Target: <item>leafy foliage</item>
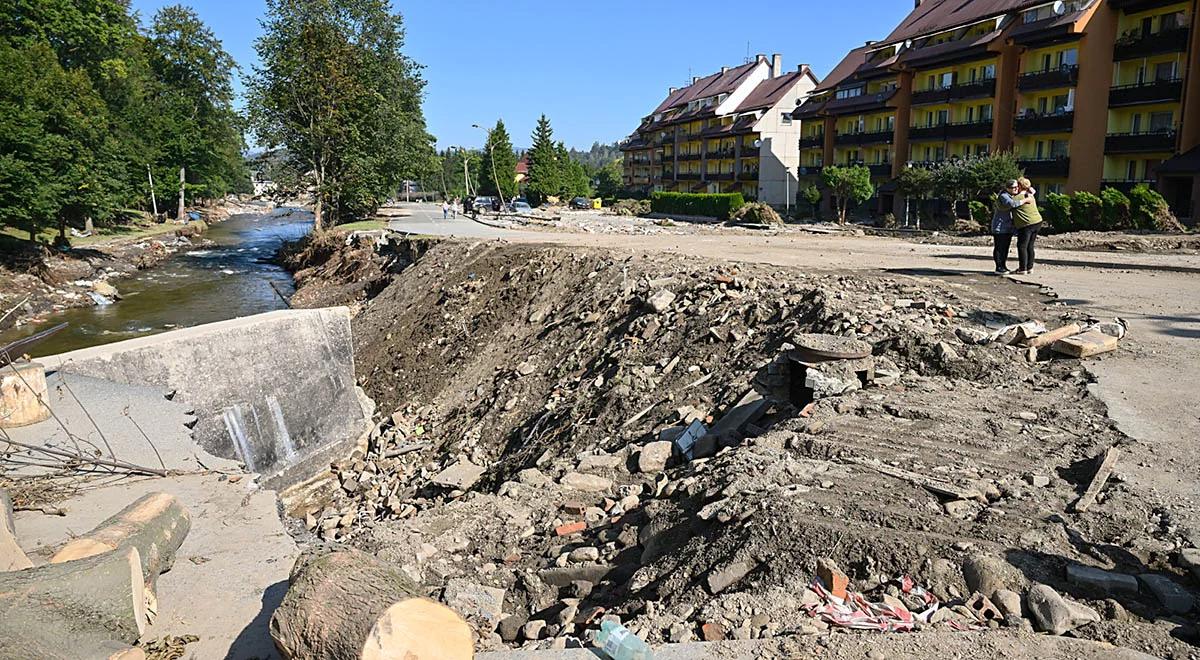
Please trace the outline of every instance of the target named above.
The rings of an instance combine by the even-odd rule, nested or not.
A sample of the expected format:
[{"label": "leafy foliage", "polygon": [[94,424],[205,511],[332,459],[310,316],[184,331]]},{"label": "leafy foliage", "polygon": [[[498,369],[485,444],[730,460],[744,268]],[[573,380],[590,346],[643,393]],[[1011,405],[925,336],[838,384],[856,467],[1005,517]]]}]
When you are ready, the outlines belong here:
[{"label": "leafy foliage", "polygon": [[[1101,191],[1099,198],[1101,205],[1102,227],[1107,230],[1128,229],[1133,227],[1130,198],[1115,188],[1106,188]],[[1088,193],[1079,192],[1077,197]]]},{"label": "leafy foliage", "polygon": [[856,206],[869,199],[874,194],[874,190],[869,169],[865,166],[859,165],[852,166],[831,166],[823,168],[821,172],[822,181],[832,192],[837,210],[839,224],[845,224],[847,214],[850,206]]},{"label": "leafy foliage", "polygon": [[651,212],[651,204],[649,200],[627,199],[621,199],[614,203],[611,207],[612,212],[617,215],[626,216],[638,216],[647,214]]},{"label": "leafy foliage", "polygon": [[991,221],[991,211],[989,206],[977,200],[971,200],[969,203],[970,216],[973,221],[981,226],[989,226]]},{"label": "leafy foliage", "polygon": [[1076,230],[1097,230],[1102,228],[1101,219],[1102,202],[1100,198],[1093,194],[1080,190],[1073,195],[1070,203],[1071,215],[1070,226]]},{"label": "leafy foliage", "polygon": [[313,196],[316,230],[322,229],[329,215],[333,223],[362,217],[372,211],[406,179],[415,178],[428,169],[433,150],[420,105],[425,83],[420,74],[421,67],[403,53],[404,37],[402,18],[386,0],[268,0],[263,35],[255,43],[260,62],[248,84],[252,126],[261,143],[272,148],[285,146],[293,185]]},{"label": "leafy foliage", "polygon": [[1040,210],[1043,216],[1043,220],[1052,228],[1060,232],[1073,230],[1074,224],[1072,218],[1072,201],[1069,195],[1051,192],[1046,194],[1045,199],[1040,205]]},{"label": "leafy foliage", "polygon": [[561,178],[558,158],[559,154],[553,139],[553,131],[547,117],[543,113],[539,118],[532,136],[532,145],[528,153],[528,182],[526,188],[526,196],[532,205],[537,206],[545,202],[547,197],[558,195],[561,188]]},{"label": "leafy foliage", "polygon": [[[617,196],[621,189],[623,184],[622,177],[622,162],[618,159],[606,163],[595,171],[594,177],[596,181],[596,194],[603,198],[611,198]],[[586,163],[583,163],[586,168]]]},{"label": "leafy foliage", "polygon": [[568,153],[572,161],[578,162],[591,171],[597,171],[613,161],[619,162],[622,158],[618,143],[604,144],[595,141],[588,151],[582,151],[571,148]]},{"label": "leafy foliage", "polygon": [[1139,184],[1132,189],[1129,196],[1131,207],[1131,215],[1134,226],[1141,229],[1152,229],[1165,232],[1181,232],[1185,229],[1170,209],[1166,201],[1158,192],[1151,189],[1146,184]]},{"label": "leafy foliage", "polygon": [[800,191],[800,197],[809,205],[811,216],[814,220],[818,218],[819,212],[819,207],[822,196],[820,189],[814,185],[810,185]]},{"label": "leafy foliage", "polygon": [[488,136],[484,149],[485,161],[482,165],[482,178],[479,189],[482,194],[492,196],[498,195],[506,200],[510,200],[517,195],[516,168],[517,158],[512,146],[511,140],[502,120],[497,120],[495,127],[488,131]]},{"label": "leafy foliage", "polygon": [[741,193],[722,193],[718,194],[700,193],[656,192],[651,195],[651,208],[653,212],[710,217],[726,220],[746,202]]}]

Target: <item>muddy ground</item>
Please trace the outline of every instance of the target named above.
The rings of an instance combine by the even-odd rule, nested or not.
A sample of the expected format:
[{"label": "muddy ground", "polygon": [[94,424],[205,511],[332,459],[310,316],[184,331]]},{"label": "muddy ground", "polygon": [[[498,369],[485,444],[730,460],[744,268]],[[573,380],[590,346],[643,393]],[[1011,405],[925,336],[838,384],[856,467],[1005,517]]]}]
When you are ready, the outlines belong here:
[{"label": "muddy ground", "polygon": [[[297,306],[352,303],[359,380],[385,417],[367,449],[335,467],[328,496],[305,506],[304,542],[348,542],[401,565],[447,602],[499,602],[470,611],[482,647],[561,645],[594,629],[601,615],[615,614],[650,641],[682,641],[713,633],[740,639],[830,633],[804,610],[818,560],[831,559],[870,597],[896,594],[893,579],[907,574],[951,607],[973,595],[1043,583],[1094,611],[1096,621],[1075,621],[1069,634],[1173,658],[1195,657],[1196,619],[1170,611],[1149,590],[1106,592],[1066,578],[1069,563],[1132,575],[1156,572],[1195,594],[1196,581],[1175,565],[1177,552],[1200,542],[1172,513],[1190,503],[1126,487],[1120,469],[1086,514],[1071,511],[1107,448],[1131,446],[1087,389],[1092,377],[1079,361],[983,339],[985,332],[1035,318],[1052,327],[1082,317],[1039,291],[1004,279],[971,286],[943,279],[889,274],[818,272],[663,255],[624,257],[599,249],[507,245],[500,242],[402,241],[377,254],[372,245],[314,245],[291,255],[298,282]],[[876,379],[815,400],[793,351],[801,333],[830,333],[870,343]],[[673,456],[664,470],[652,459],[653,445],[695,418],[717,430],[760,396],[754,420],[711,435],[696,459]],[[934,626],[1031,628],[1029,617],[979,622],[966,609],[952,609]]]}]

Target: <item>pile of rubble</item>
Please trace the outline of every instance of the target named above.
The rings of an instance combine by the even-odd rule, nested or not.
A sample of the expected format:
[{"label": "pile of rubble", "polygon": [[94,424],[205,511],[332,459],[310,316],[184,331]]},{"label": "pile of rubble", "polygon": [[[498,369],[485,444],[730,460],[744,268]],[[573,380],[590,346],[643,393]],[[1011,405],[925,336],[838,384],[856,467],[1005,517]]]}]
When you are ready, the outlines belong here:
[{"label": "pile of rubble", "polygon": [[[381,423],[365,449],[333,469],[337,487],[328,501],[301,512],[321,538],[347,542],[394,564],[468,618],[483,648],[564,646],[590,634],[604,617],[618,617],[649,642],[823,634],[832,629],[1015,628],[1137,643],[1165,656],[1187,646],[1147,621],[1170,609],[1149,586],[1115,600],[1075,588],[1066,575],[1070,565],[1140,572],[1174,582],[1171,552],[1190,543],[1182,530],[1144,522],[1148,502],[1126,489],[1118,469],[1102,459],[1127,442],[1086,390],[1091,377],[1055,343],[1088,330],[1117,338],[1125,324],[1094,322],[1026,291],[890,276],[814,274],[646,257],[626,259],[601,251],[450,243],[435,245],[363,304],[354,323],[362,384],[383,409],[402,411]],[[1125,559],[1102,559],[1081,549],[1101,544],[1125,547]],[[1089,492],[1102,517],[1079,506]]]}]

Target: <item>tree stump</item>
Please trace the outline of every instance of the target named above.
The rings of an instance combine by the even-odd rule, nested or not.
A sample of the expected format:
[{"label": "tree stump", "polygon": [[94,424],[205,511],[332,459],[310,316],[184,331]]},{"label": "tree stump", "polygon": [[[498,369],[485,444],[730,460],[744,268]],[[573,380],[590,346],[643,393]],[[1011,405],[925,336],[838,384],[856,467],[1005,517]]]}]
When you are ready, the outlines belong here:
[{"label": "tree stump", "polygon": [[370,660],[467,660],[473,657],[473,639],[469,627],[454,611],[422,596],[421,589],[398,568],[389,565],[368,554],[354,550],[331,551],[315,547],[301,555],[292,570],[288,592],[271,619],[270,632],[277,648],[285,659]]},{"label": "tree stump", "polygon": [[16,539],[13,517],[13,508],[11,499],[6,491],[0,489],[0,572],[20,570],[31,567],[32,563],[21,549]]},{"label": "tree stump", "polygon": [[146,618],[145,603],[145,582],[141,567],[142,561],[136,548],[130,548],[61,564],[50,564],[18,571],[0,573],[0,658],[136,658],[138,653],[129,651],[128,645],[136,643],[144,631]]},{"label": "tree stump", "polygon": [[124,547],[136,547],[141,558],[141,569],[151,593],[155,593],[156,581],[159,574],[168,571],[174,563],[176,553],[190,529],[190,515],[174,496],[166,493],[157,492],[145,495],[102,523],[90,532],[67,543],[49,560],[53,565],[94,556]]}]

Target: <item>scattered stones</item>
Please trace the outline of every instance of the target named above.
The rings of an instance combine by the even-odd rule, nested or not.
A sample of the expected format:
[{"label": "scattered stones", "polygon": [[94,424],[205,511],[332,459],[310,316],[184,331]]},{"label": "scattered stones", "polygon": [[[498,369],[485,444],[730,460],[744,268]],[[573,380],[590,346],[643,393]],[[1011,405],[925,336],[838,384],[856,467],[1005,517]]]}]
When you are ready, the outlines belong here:
[{"label": "scattered stones", "polygon": [[848,578],[831,559],[825,558],[820,558],[817,563],[817,569],[816,574],[830,594],[838,598],[843,599],[847,597]]},{"label": "scattered stones", "polygon": [[1194,603],[1193,597],[1185,590],[1172,580],[1163,575],[1146,573],[1138,575],[1138,578],[1147,589],[1153,594],[1164,609],[1174,614],[1182,614],[1191,610]]},{"label": "scattered stones", "polygon": [[536,640],[540,639],[542,633],[545,629],[547,624],[545,621],[538,619],[531,619],[521,627],[521,636],[527,640]]},{"label": "scattered stones", "polygon": [[1023,617],[1024,614],[1020,595],[1013,591],[1005,589],[998,589],[992,593],[991,600],[1005,617]]},{"label": "scattered stones", "polygon": [[622,459],[620,455],[606,454],[591,454],[584,457],[578,464],[577,469],[581,472],[586,472],[598,470],[610,470],[618,468],[622,463]]},{"label": "scattered stones", "polygon": [[442,598],[449,607],[460,614],[469,621],[478,621],[486,631],[494,631],[501,621],[505,590],[498,588],[481,585],[466,579],[456,578],[448,581]]},{"label": "scattered stones", "polygon": [[935,353],[942,361],[947,362],[958,360],[960,357],[956,350],[948,342],[938,342],[935,347]]},{"label": "scattered stones", "polygon": [[1002,560],[991,555],[975,554],[965,560],[962,567],[963,576],[970,591],[984,594],[993,593],[1000,589],[1006,589],[1018,583],[1019,579],[1016,569]]},{"label": "scattered stones", "polygon": [[709,622],[701,625],[701,634],[704,641],[711,642],[722,641],[726,639],[726,632],[724,626],[716,622]]},{"label": "scattered stones", "polygon": [[677,295],[668,289],[659,289],[647,298],[647,305],[656,313],[661,314],[669,310]]},{"label": "scattered stones", "polygon": [[1189,569],[1196,580],[1200,582],[1200,549],[1191,548],[1181,550],[1178,557],[1178,563],[1183,567]]},{"label": "scattered stones", "polygon": [[1026,603],[1031,617],[1037,629],[1054,635],[1061,635],[1081,625],[1101,621],[1100,615],[1093,609],[1076,602],[1066,600],[1052,588],[1043,584],[1035,584],[1029,591],[1026,597]]},{"label": "scattered stones", "polygon": [[460,460],[433,477],[431,481],[435,484],[454,489],[463,490],[468,490],[481,478],[485,469],[465,460]]},{"label": "scattered stones", "polygon": [[522,470],[517,473],[517,478],[520,483],[533,486],[543,486],[550,483],[550,479],[537,468],[528,468]]},{"label": "scattered stones", "polygon": [[517,640],[522,634],[522,630],[528,619],[519,615],[511,615],[501,620],[497,628],[497,631],[505,642],[512,642]]},{"label": "scattered stones", "polygon": [[1035,487],[1047,487],[1050,483],[1050,479],[1047,475],[1033,474],[1028,474],[1025,478],[1029,484]]},{"label": "scattered stones", "polygon": [[570,552],[568,557],[569,561],[577,563],[585,563],[598,561],[600,556],[600,552],[598,548],[589,546],[575,548]]},{"label": "scattered stones", "polygon": [[638,456],[638,470],[643,473],[656,473],[664,470],[671,456],[673,445],[671,441],[660,440],[651,442],[643,446]]},{"label": "scattered stones", "polygon": [[1096,568],[1075,563],[1069,563],[1066,570],[1068,582],[1107,593],[1121,593],[1136,594],[1139,590],[1137,578],[1131,575],[1107,571]]},{"label": "scattered stones", "polygon": [[682,622],[677,622],[670,626],[667,636],[668,640],[672,643],[680,643],[692,641],[694,638],[694,633],[691,627]]},{"label": "scattered stones", "polygon": [[711,571],[706,579],[706,583],[710,592],[714,595],[718,594],[742,579],[755,568],[755,564],[747,560],[739,560]]},{"label": "scattered stones", "polygon": [[574,472],[569,472],[560,479],[560,484],[571,489],[587,492],[605,492],[612,488],[613,482],[611,479],[597,475]]}]

